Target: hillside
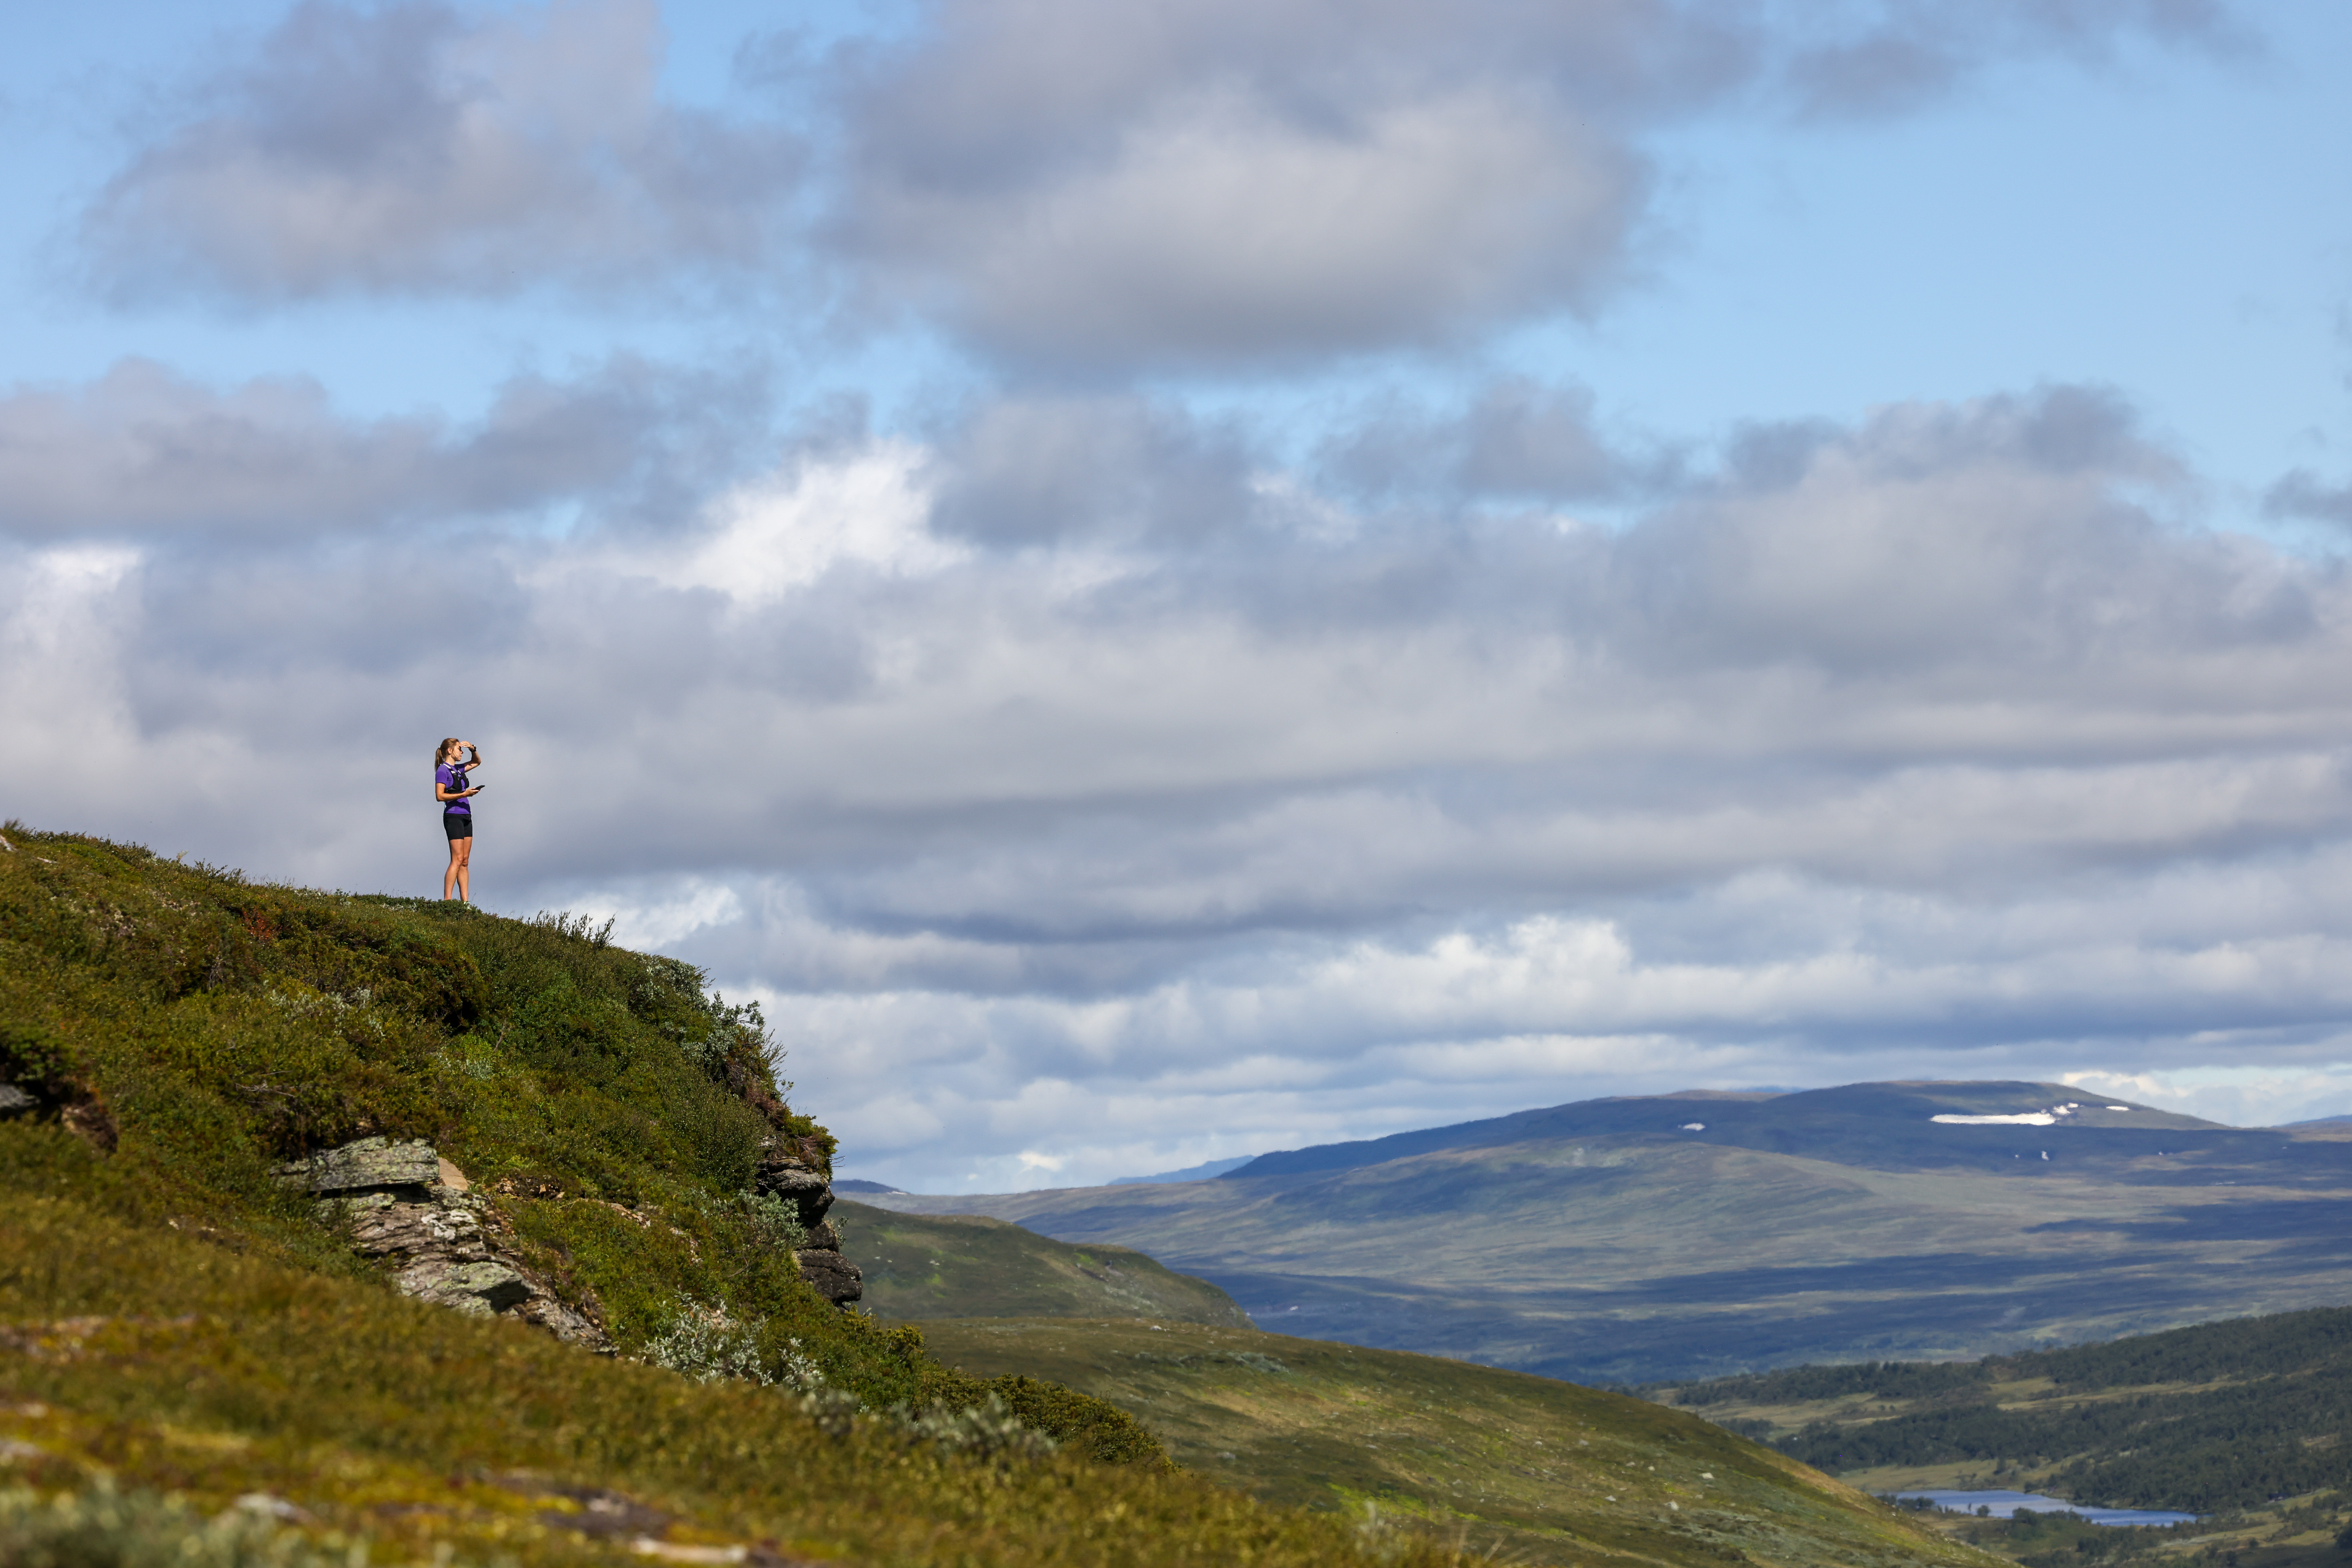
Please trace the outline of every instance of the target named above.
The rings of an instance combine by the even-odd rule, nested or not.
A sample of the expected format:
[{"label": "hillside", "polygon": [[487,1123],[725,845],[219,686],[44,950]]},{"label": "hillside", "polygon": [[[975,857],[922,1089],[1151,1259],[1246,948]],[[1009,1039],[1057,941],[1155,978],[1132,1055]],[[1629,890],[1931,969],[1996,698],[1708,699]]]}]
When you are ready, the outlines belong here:
[{"label": "hillside", "polygon": [[[1999,1353],[2352,1300],[2352,1144],[2338,1129],[2238,1130],[2039,1083],[1863,1085],[1779,1096],[1695,1094],[1591,1101],[1392,1138],[1265,1156],[1214,1181],[973,1196],[877,1195],[875,1205],[903,1212],[991,1214],[1068,1242],[1125,1244],[1223,1287],[1264,1327],[1601,1382],[1687,1378],[1811,1361],[1958,1357]],[[2037,1121],[1936,1121],[1936,1116],[2036,1118]]]},{"label": "hillside", "polygon": [[[688,965],[620,950],[579,920],[503,921],[460,906],[257,885],[236,873],[8,823],[0,842],[0,1460],[24,1486],[0,1491],[0,1562],[235,1563],[313,1568],[354,1561],[536,1565],[631,1562],[946,1564],[1434,1564],[1460,1560],[1444,1533],[1412,1521],[1277,1508],[1170,1464],[1153,1434],[1115,1405],[1022,1371],[975,1376],[939,1359],[919,1329],[835,1305],[858,1284],[829,1210],[832,1135],[791,1104],[757,1010],[724,1004]],[[1767,1512],[1828,1509],[1810,1530],[1854,1561],[1959,1563],[1929,1531],[1694,1417],[1674,1416],[1687,1440],[1785,1479]],[[1734,1496],[1694,1529],[1656,1531],[1653,1563],[1720,1563],[1723,1531],[1779,1529]],[[1594,1408],[1592,1443],[1631,1441]]]},{"label": "hillside", "polygon": [[61,1562],[108,1561],[134,1537],[174,1561],[341,1563],[356,1542],[383,1561],[544,1564],[632,1560],[1099,1564],[1241,1559],[1298,1564],[1445,1558],[1416,1535],[1374,1542],[1341,1521],[1274,1510],[1169,1467],[1150,1436],[1112,1405],[1032,1379],[974,1380],[937,1361],[916,1331],[834,1305],[845,1279],[823,1233],[832,1137],[788,1105],[756,1010],[725,1005],[688,965],[619,950],[576,920],[503,921],[458,906],[255,885],[235,873],[10,822],[0,840],[0,1460],[37,1491],[0,1493],[0,1561],[70,1549]]},{"label": "hillside", "polygon": [[1186,1467],[1236,1482],[1268,1502],[1328,1508],[1370,1504],[1384,1514],[1442,1523],[1473,1553],[1520,1563],[1591,1563],[1597,1559],[1862,1564],[1914,1562],[1927,1549],[1909,1523],[1877,1503],[1690,1416],[1623,1395],[1444,1360],[1226,1328],[1129,1321],[979,1320],[934,1323],[927,1331],[937,1352],[976,1376],[1044,1376],[1115,1402],[1142,1417]]},{"label": "hillside", "polygon": [[1248,1328],[1248,1318],[1227,1294],[1205,1281],[1173,1272],[1142,1253],[1114,1246],[1082,1247],[1055,1241],[1003,1221],[982,1217],[931,1217],[897,1214],[843,1199],[833,1212],[843,1218],[844,1249],[863,1273],[863,1304],[884,1319],[904,1321],[977,1317],[1099,1318],[1126,1317]]}]

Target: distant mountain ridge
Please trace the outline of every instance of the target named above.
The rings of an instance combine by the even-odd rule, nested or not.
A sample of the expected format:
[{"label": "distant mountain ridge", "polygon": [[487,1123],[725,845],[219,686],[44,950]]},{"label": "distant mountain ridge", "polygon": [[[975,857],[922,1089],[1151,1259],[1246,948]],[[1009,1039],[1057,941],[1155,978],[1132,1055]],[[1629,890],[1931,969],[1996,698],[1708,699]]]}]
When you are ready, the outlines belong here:
[{"label": "distant mountain ridge", "polygon": [[866,1200],[901,1212],[990,1214],[1066,1241],[1118,1242],[1222,1286],[1268,1330],[1455,1357],[1590,1382],[1685,1379],[1805,1362],[1967,1358],[2168,1329],[2215,1319],[2352,1300],[2352,1126],[2242,1130],[2044,1082],[1979,1083],[1870,1083],[1783,1094],[1713,1092],[1590,1100],[1369,1141],[1272,1152],[1210,1181],[970,1196],[885,1195]]},{"label": "distant mountain ridge", "polygon": [[2144,1136],[2169,1131],[2244,1131],[2193,1117],[2134,1104],[2118,1112],[2114,1099],[2087,1099],[2061,1086],[2024,1082],[1891,1082],[1782,1093],[1688,1090],[1660,1096],[1597,1099],[1371,1140],[1271,1152],[1225,1173],[1242,1179],[1353,1169],[1438,1151],[1490,1148],[1548,1139],[1677,1133],[1697,1142],[1821,1157],[1832,1148],[1840,1162],[1907,1168],[1923,1160],[1975,1163],[1984,1154],[2020,1155],[2030,1142],[2037,1154],[2043,1146],[2024,1130],[1999,1143],[1962,1142],[1937,1131],[1935,1117],[2025,1114],[2069,1105],[2084,1107],[2051,1130],[2144,1135],[2121,1146],[2135,1152],[2163,1143]]}]

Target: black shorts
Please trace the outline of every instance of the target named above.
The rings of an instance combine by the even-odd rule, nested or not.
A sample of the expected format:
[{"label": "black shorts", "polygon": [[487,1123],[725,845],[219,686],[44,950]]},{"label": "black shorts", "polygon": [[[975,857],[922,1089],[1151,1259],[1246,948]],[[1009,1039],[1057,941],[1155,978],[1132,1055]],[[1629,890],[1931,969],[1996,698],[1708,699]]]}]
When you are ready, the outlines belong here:
[{"label": "black shorts", "polygon": [[470,815],[445,813],[443,817],[446,837],[452,841],[471,837],[473,831]]}]

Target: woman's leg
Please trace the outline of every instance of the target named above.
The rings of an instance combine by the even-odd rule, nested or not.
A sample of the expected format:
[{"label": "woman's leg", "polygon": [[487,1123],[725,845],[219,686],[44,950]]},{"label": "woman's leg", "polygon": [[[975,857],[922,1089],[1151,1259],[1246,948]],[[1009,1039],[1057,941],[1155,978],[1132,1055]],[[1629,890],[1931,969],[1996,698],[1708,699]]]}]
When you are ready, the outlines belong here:
[{"label": "woman's leg", "polygon": [[473,838],[469,836],[455,842],[455,870],[459,901],[470,901],[468,874]]},{"label": "woman's leg", "polygon": [[461,886],[464,859],[470,844],[470,839],[452,838],[448,841],[450,856],[448,865],[445,871],[442,896],[443,900],[450,900],[454,889]]}]

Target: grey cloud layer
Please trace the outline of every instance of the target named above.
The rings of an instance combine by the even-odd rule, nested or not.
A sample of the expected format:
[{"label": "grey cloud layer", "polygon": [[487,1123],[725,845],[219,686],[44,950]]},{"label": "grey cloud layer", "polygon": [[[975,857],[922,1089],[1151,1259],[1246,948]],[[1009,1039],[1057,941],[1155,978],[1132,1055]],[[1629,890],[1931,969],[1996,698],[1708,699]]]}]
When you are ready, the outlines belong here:
[{"label": "grey cloud layer", "polygon": [[1423,502],[1516,497],[1551,501],[1588,500],[1668,489],[1681,478],[1682,457],[1669,447],[1637,453],[1613,440],[1597,423],[1593,395],[1586,389],[1547,387],[1523,377],[1495,378],[1460,411],[1434,412],[1395,397],[1377,403],[1348,427],[1327,437],[1318,455],[1326,481],[1349,493],[1374,500],[1406,498]]},{"label": "grey cloud layer", "polygon": [[2097,57],[2126,36],[2211,47],[2231,36],[2208,0],[2020,0],[1960,7],[1903,3],[1767,9],[1701,0],[1586,0],[1539,6],[1502,0],[1247,0],[1162,7],[1065,0],[949,0],[908,43],[847,60],[846,173],[830,237],[865,268],[866,287],[1014,362],[1065,370],[1276,368],[1403,345],[1455,344],[1528,316],[1592,312],[1641,264],[1653,176],[1643,134],[1664,119],[1738,101],[1788,104],[1811,114],[1888,113],[1919,105],[1991,63],[2057,51]]},{"label": "grey cloud layer", "polygon": [[434,415],[353,422],[340,416],[315,381],[289,376],[216,390],[134,359],[86,387],[21,387],[0,397],[0,535],[25,540],[79,537],[152,539],[187,535],[258,541],[508,512],[530,512],[593,496],[611,512],[660,512],[734,464],[736,450],[765,410],[756,376],[684,373],[623,360],[573,383],[523,376],[508,384],[481,419],[463,426]]},{"label": "grey cloud layer", "polygon": [[2209,0],[1992,0],[1963,8],[1895,1],[1778,11],[1719,0],[1203,0],[1181,7],[1068,0],[946,0],[901,41],[851,43],[769,76],[802,134],[664,102],[655,92],[662,35],[653,0],[597,0],[479,13],[412,0],[369,10],[306,0],[252,54],[194,84],[83,214],[79,238],[96,286],[121,300],[206,292],[250,303],[341,292],[508,294],[545,285],[652,287],[727,274],[730,289],[818,280],[871,320],[912,315],[1006,363],[1083,374],[1297,368],[1374,351],[1460,345],[1526,318],[1592,312],[1643,265],[1654,173],[1646,138],[1664,120],[1702,110],[1883,113],[1916,104],[1992,63],[2058,51],[2095,58],[2126,37],[2213,47],[2229,37]]},{"label": "grey cloud layer", "polygon": [[508,294],[553,282],[608,287],[719,268],[774,267],[800,154],[782,132],[663,104],[655,92],[663,47],[654,0],[592,0],[467,16],[449,5],[406,0],[368,10],[304,0],[253,54],[188,89],[176,121],[131,159],[84,214],[80,237],[98,287],[121,300],[201,292],[262,301],[339,292]]},{"label": "grey cloud layer", "polygon": [[[289,543],[266,561],[158,553],[138,535],[19,531],[0,577],[12,755],[48,757],[11,807],[37,821],[98,822],[274,873],[347,885],[422,885],[432,869],[416,736],[481,734],[499,769],[487,824],[491,897],[599,903],[768,994],[810,1084],[869,1152],[963,1153],[1099,1123],[1105,1161],[1147,1134],[1154,1099],[1196,1104],[1269,1142],[1349,1116],[1357,1128],[1685,1078],[1780,1082],[1801,1071],[2165,1069],[2241,1058],[2308,1074],[2344,1056],[2352,754],[2352,585],[2342,568],[2194,526],[2195,482],[2111,395],[2065,388],[1959,405],[1904,405],[1853,426],[1752,432],[1618,531],[1531,510],[1398,501],[1362,510],[1275,469],[1230,431],[1147,403],[1021,400],[981,407],[935,446],[838,442],[706,504],[690,528],[625,522],[563,537],[483,518],[425,540],[369,531]],[[253,832],[253,742],[303,759],[302,780]],[[420,446],[427,488],[466,471],[464,440]],[[1520,386],[1505,402],[1578,416],[1577,396]],[[328,421],[311,433],[322,452],[376,437]],[[1487,397],[1426,426],[1474,428]]]}]

